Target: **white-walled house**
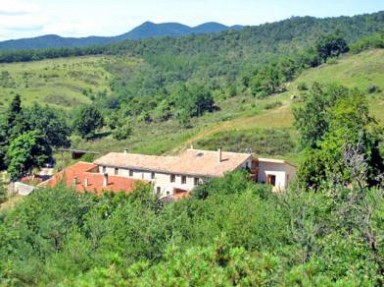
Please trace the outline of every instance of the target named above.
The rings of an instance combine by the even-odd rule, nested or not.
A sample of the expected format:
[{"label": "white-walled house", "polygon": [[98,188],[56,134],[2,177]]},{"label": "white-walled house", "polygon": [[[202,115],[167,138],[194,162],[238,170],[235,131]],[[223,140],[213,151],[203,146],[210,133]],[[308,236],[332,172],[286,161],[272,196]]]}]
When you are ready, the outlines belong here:
[{"label": "white-walled house", "polygon": [[296,173],[296,167],[288,162],[281,160],[262,158],[257,158],[258,166],[258,173],[257,182],[269,184],[273,186],[273,191],[284,191],[287,187],[289,182],[295,177]]},{"label": "white-walled house", "polygon": [[223,177],[225,173],[240,169],[248,169],[255,181],[273,185],[275,191],[284,190],[295,175],[295,167],[285,161],[269,159],[257,158],[247,153],[224,152],[220,150],[216,151],[212,151],[189,149],[178,156],[159,156],[125,153],[109,153],[94,161],[94,164],[98,166],[99,173],[146,181],[152,183],[154,190],[160,197],[184,195],[204,181],[210,178]]}]

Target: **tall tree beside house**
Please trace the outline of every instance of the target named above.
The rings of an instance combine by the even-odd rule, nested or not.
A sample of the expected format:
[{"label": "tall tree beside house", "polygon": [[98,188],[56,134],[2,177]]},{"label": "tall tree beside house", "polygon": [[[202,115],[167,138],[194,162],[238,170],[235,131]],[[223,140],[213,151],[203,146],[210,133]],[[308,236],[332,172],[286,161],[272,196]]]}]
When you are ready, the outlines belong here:
[{"label": "tall tree beside house", "polygon": [[22,113],[21,100],[20,95],[17,94],[12,100],[6,112],[0,119],[0,170],[6,169],[6,164],[5,155],[10,142],[15,135],[24,132],[25,122],[22,117]]},{"label": "tall tree beside house", "polygon": [[7,119],[9,127],[10,126],[12,126],[17,117],[21,112],[22,111],[21,104],[21,100],[20,95],[17,94],[13,99],[11,103],[10,104],[7,114]]},{"label": "tall tree beside house", "polygon": [[20,95],[17,94],[13,99],[8,108],[6,115],[6,133],[8,138],[8,142],[9,142],[14,138],[22,133],[27,131],[29,129],[28,125],[28,121],[25,117],[24,112],[24,110],[21,105],[21,100]]},{"label": "tall tree beside house", "polygon": [[324,136],[328,129],[329,124],[327,111],[336,104],[337,100],[348,96],[352,92],[346,88],[339,85],[322,85],[318,83],[314,83],[307,97],[304,105],[294,108],[293,113],[295,121],[294,124],[300,133],[300,139],[302,147],[317,148],[320,141],[322,141]]},{"label": "tall tree beside house", "polygon": [[22,108],[21,103],[20,96],[16,95],[4,116],[0,118],[0,170],[6,170],[7,166],[6,153],[12,142],[21,135],[35,130],[40,136],[39,140],[45,141],[44,142],[43,146],[50,146],[51,148],[66,147],[70,145],[69,136],[71,132],[67,124],[63,113],[48,106],[43,107],[36,104],[31,107]]},{"label": "tall tree beside house", "polygon": [[32,131],[22,134],[13,140],[10,144],[6,154],[7,170],[12,180],[15,180],[29,173],[33,168],[38,167],[42,167],[44,163],[50,161],[52,157],[52,150],[51,148],[44,139],[44,137],[37,131]]},{"label": "tall tree beside house", "polygon": [[54,148],[62,147],[66,147],[70,146],[70,142],[69,138],[71,131],[69,127],[66,122],[63,112],[52,108],[46,105],[45,107],[35,104],[30,108],[24,109],[25,117],[28,121],[30,131],[31,130],[38,130],[44,138],[47,144]]},{"label": "tall tree beside house", "polygon": [[7,146],[8,138],[6,131],[7,131],[6,126],[7,128],[5,116],[4,118],[0,116],[0,170],[4,170],[6,168],[5,159],[5,155]]},{"label": "tall tree beside house", "polygon": [[102,114],[100,110],[94,105],[89,105],[81,108],[75,120],[75,128],[83,138],[87,139],[91,139],[95,134],[96,130],[102,128],[104,125],[104,119]]},{"label": "tall tree beside house", "polygon": [[341,86],[330,86],[326,87],[316,84],[313,88],[305,105],[298,109],[294,110],[295,124],[301,135],[302,143],[309,151],[309,155],[298,171],[300,182],[307,187],[318,189],[324,182],[347,185],[356,181],[353,159],[359,158],[362,162],[361,166],[365,166],[364,175],[364,184],[374,186],[379,184],[378,176],[384,173],[384,167],[383,156],[380,151],[379,146],[383,139],[383,131],[369,114],[366,98],[355,91],[351,91]]}]

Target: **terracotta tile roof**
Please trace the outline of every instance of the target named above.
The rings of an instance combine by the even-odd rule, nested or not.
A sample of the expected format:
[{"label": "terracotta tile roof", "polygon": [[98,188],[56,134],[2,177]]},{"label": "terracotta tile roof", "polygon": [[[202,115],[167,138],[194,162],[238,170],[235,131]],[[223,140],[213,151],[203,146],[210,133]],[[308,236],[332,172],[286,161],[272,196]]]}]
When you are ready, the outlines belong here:
[{"label": "terracotta tile roof", "polygon": [[117,167],[130,169],[147,170],[154,171],[177,174],[185,174],[194,176],[213,177],[219,177],[224,175],[224,173],[232,171],[237,168],[253,155],[249,154],[229,152],[222,152],[222,158],[219,162],[219,151],[210,151],[190,149],[178,156],[159,156],[123,153],[110,153],[98,159],[94,162],[96,165]]},{"label": "terracotta tile roof", "polygon": [[[88,191],[89,192],[94,192],[100,195],[102,191],[107,191],[118,192],[122,191],[129,192],[133,191],[137,183],[141,182],[143,181],[116,176],[108,176],[108,185],[103,187],[104,181],[104,174],[96,173],[98,166],[92,163],[79,162],[56,174],[48,180],[40,184],[40,186],[56,186],[59,182],[64,181],[67,186],[71,186],[75,187],[77,191],[82,192]],[[85,184],[86,178],[88,181],[87,187]],[[75,177],[77,184],[74,183]]]}]

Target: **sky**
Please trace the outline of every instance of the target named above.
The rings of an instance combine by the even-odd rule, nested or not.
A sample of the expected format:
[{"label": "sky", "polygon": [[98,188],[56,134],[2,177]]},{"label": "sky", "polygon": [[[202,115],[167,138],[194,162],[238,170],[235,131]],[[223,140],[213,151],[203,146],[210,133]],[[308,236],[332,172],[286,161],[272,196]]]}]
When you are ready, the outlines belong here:
[{"label": "sky", "polygon": [[49,34],[55,34],[67,37],[81,37],[93,35],[102,36],[116,36],[127,32],[146,21],[151,21],[156,23],[177,22],[191,26],[195,26],[205,22],[213,21],[228,25],[254,25],[281,20],[294,16],[312,16],[319,17],[350,16],[360,14],[377,12],[384,10],[384,0],[243,0],[124,0],[0,0],[0,41],[11,39],[26,38]]}]

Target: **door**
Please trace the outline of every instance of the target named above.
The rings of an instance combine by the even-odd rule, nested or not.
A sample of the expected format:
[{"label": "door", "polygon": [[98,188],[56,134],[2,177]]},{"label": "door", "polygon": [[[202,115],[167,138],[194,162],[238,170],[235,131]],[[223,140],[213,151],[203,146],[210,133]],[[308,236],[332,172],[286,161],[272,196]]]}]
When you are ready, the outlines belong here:
[{"label": "door", "polygon": [[271,184],[269,185],[275,186],[276,184],[276,176],[274,175],[268,175],[267,178],[267,184]]}]

